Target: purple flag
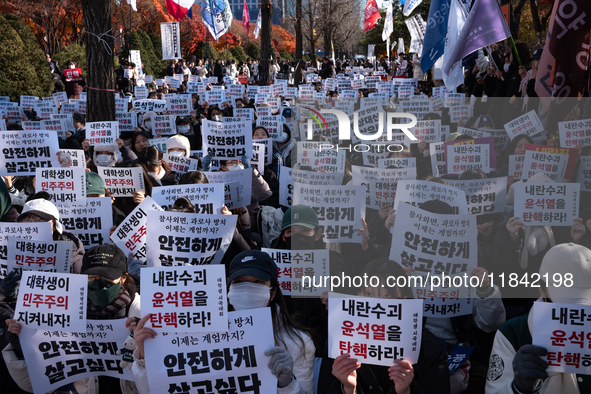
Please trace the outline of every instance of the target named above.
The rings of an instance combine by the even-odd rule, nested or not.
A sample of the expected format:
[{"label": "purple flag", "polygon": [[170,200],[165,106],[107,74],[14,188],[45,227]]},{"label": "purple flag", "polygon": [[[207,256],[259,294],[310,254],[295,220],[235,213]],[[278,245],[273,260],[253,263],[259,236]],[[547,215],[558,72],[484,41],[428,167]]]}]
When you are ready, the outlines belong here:
[{"label": "purple flag", "polygon": [[461,31],[456,43],[453,47],[450,53],[445,55],[449,59],[443,68],[443,72],[449,75],[452,69],[467,55],[477,50],[505,39],[511,35],[497,0],[477,0],[471,9],[465,24]]}]

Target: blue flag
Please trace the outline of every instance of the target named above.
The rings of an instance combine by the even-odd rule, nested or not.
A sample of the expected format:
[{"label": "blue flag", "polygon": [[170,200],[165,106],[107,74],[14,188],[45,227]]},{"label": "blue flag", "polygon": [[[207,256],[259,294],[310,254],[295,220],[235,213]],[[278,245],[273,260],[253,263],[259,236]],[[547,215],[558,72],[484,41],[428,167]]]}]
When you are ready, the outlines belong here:
[{"label": "blue flag", "polygon": [[421,57],[421,68],[423,72],[427,72],[444,53],[445,42],[447,31],[450,6],[450,0],[433,0],[431,3],[427,22],[427,26],[423,43],[423,51]]},{"label": "blue flag", "polygon": [[225,0],[203,0],[201,7],[201,13],[204,23],[212,28],[214,25],[214,19],[216,15],[220,13],[225,9],[226,5]]}]

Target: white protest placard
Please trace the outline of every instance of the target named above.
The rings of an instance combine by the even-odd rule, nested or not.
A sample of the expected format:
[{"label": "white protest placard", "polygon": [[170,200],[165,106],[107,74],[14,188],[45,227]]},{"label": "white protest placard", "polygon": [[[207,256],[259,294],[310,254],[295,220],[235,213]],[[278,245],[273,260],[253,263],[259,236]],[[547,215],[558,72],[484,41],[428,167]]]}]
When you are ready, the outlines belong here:
[{"label": "white protest placard", "polygon": [[446,93],[443,95],[444,99],[444,107],[449,108],[453,106],[462,105],[465,101],[465,94],[461,93]]},{"label": "white protest placard", "polygon": [[566,226],[570,227],[575,219],[579,217],[579,205],[580,183],[527,183],[519,182],[514,184],[514,216],[518,218],[526,226]]},{"label": "white protest placard", "polygon": [[500,152],[505,151],[508,147],[510,140],[509,136],[504,129],[478,129],[488,133],[494,137],[495,152]]},{"label": "white protest placard", "polygon": [[327,143],[319,142],[307,142],[297,141],[297,161],[301,166],[310,167],[314,170],[319,171],[324,171],[332,173],[344,173],[345,167],[345,150],[339,150],[327,149],[321,150],[319,146],[327,146]]},{"label": "white protest placard", "polygon": [[507,177],[497,177],[495,178],[469,180],[446,180],[448,185],[465,192],[469,213],[472,215],[478,215],[505,212],[505,199],[507,191]]},{"label": "white protest placard", "polygon": [[251,166],[257,169],[260,173],[264,174],[265,170],[264,171],[265,163],[265,145],[260,143],[253,142],[252,147],[253,153],[251,161]]},{"label": "white protest placard", "polygon": [[97,167],[97,173],[104,181],[106,187],[113,197],[130,197],[135,192],[145,192],[145,186],[144,181],[143,168],[139,167],[120,168],[114,167]]},{"label": "white protest placard", "polygon": [[171,98],[167,98],[166,101],[168,114],[172,115],[183,116],[189,116],[192,109],[192,98],[191,94],[176,94],[176,96]]},{"label": "white protest placard", "polygon": [[87,276],[74,274],[49,272],[29,271],[23,271],[14,317],[23,327],[71,332],[85,332],[86,326],[87,287],[88,281]]},{"label": "white protest placard", "polygon": [[521,116],[503,125],[511,140],[518,135],[522,134],[526,135],[531,136],[535,135],[544,131],[544,128],[535,110],[533,110]]},{"label": "white protest placard", "polygon": [[389,258],[394,261],[399,261],[403,267],[414,268],[414,275],[431,276],[439,276],[444,274],[448,276],[469,275],[477,265],[478,255],[476,216],[472,215],[448,215],[431,213],[408,204],[400,204],[396,213],[396,218],[392,234],[392,244]]},{"label": "white protest placard", "polygon": [[17,237],[28,240],[48,241],[52,241],[52,227],[50,222],[42,222],[40,223],[5,223],[0,226],[0,278],[4,278],[7,273],[8,245],[8,237]]},{"label": "white protest placard", "polygon": [[425,317],[440,318],[447,318],[472,314],[473,312],[472,299],[475,295],[471,293],[470,287],[458,287],[451,289],[442,287],[438,288],[433,288],[428,284],[422,283],[426,286],[418,287],[413,287],[413,293],[416,299],[424,300],[424,307],[423,314]]},{"label": "white protest placard", "polygon": [[40,123],[40,130],[46,130],[55,131],[60,139],[66,140],[66,131],[68,130],[66,121],[62,120],[41,120]]},{"label": "white protest placard", "polygon": [[29,240],[21,238],[9,236],[7,248],[8,254],[8,272],[15,270],[19,271],[24,270],[49,272],[70,273],[70,262],[73,246],[73,241],[47,241]]},{"label": "white protest placard", "polygon": [[61,103],[67,103],[68,101],[67,93],[64,91],[60,92],[57,92],[52,94],[52,96],[54,103],[56,107],[59,107]]},{"label": "white protest placard", "polygon": [[447,174],[445,149],[444,142],[438,142],[429,144],[432,172],[433,176],[439,177],[443,176]]},{"label": "white protest placard", "polygon": [[37,102],[39,101],[39,97],[35,96],[20,95],[20,107],[26,108],[29,107],[34,107]]},{"label": "white protest placard", "polygon": [[130,256],[132,254],[134,258],[146,262],[146,243],[147,221],[147,215],[150,210],[162,211],[162,209],[151,197],[146,196],[144,200],[133,210],[117,228],[111,236],[111,240],[123,251],[126,256]]},{"label": "white protest placard", "polygon": [[210,121],[204,118],[202,126],[203,149],[212,159],[241,160],[242,156],[252,157],[252,125],[249,121],[227,123]]},{"label": "white protest placard", "polygon": [[156,187],[152,188],[152,197],[155,202],[168,212],[173,206],[175,201],[181,197],[187,197],[194,207],[197,214],[217,214],[221,213],[224,199],[224,184],[217,184],[209,183],[207,184],[198,184],[176,185]]},{"label": "white protest placard", "polygon": [[152,115],[151,122],[152,130],[155,135],[176,135],[176,125],[175,123],[176,119],[176,115]]},{"label": "white protest placard", "polygon": [[459,190],[451,185],[447,185],[436,183],[431,181],[415,180],[399,180],[396,195],[396,199],[392,209],[397,210],[401,202],[417,207],[424,202],[432,200],[438,200],[444,202],[452,207],[456,214],[468,215],[468,206],[466,202],[466,194],[461,190]]},{"label": "white protest placard", "polygon": [[[7,131],[6,120],[2,118],[0,120],[0,131]],[[0,114],[1,116],[2,112],[0,109]]]},{"label": "white protest placard", "polygon": [[279,173],[279,204],[288,207],[292,205],[293,193],[292,175],[293,171],[297,171],[289,167],[281,166]]},{"label": "white protest placard", "polygon": [[422,120],[418,121],[416,127],[408,129],[417,139],[417,141],[409,141],[412,143],[417,143],[421,141],[424,141],[428,143],[435,142],[439,142],[441,139],[441,119],[435,120]]},{"label": "white protest placard", "polygon": [[205,101],[207,102],[209,106],[216,105],[220,105],[226,100],[225,95],[225,91],[223,90],[212,90],[208,91],[205,91],[202,100],[201,98],[201,102]]},{"label": "white protest placard", "polygon": [[480,170],[486,173],[490,173],[490,145],[486,144],[477,144],[455,145],[451,144],[447,146],[446,157],[446,164],[447,174],[460,174],[468,170]]},{"label": "white protest placard", "polygon": [[[557,303],[553,299],[553,302],[534,302],[532,311],[533,315],[533,327],[532,344],[543,347],[549,352],[541,358],[548,363],[547,371],[554,373],[568,373],[584,375],[591,375],[591,353],[589,343],[591,339],[591,306],[587,305]],[[547,282],[553,279],[547,277]]]},{"label": "white protest placard", "polygon": [[400,180],[412,180],[416,179],[416,168],[412,167],[399,169],[391,169],[371,168],[359,166],[352,166],[352,185],[359,185],[364,187],[367,191],[365,204],[367,208],[378,209],[383,206],[388,205],[392,206],[394,204],[397,191],[397,185]]},{"label": "white protest placard", "polygon": [[57,205],[85,205],[86,195],[86,175],[85,168],[77,167],[67,167],[63,168],[54,168],[46,169],[36,168],[35,187],[35,191],[45,191],[51,196],[50,201]]},{"label": "white protest placard", "polygon": [[144,99],[148,98],[149,90],[148,92],[148,87],[144,86],[136,86],[134,89],[134,96],[139,99]]},{"label": "white protest placard", "polygon": [[489,137],[492,135],[486,130],[478,130],[462,127],[458,127],[456,132],[461,135],[468,135],[473,137],[474,138],[480,138]]},{"label": "white protest placard", "polygon": [[573,175],[579,151],[578,149],[568,148],[562,148],[528,144],[526,147],[525,156],[522,173],[522,179],[529,179],[537,173],[542,173],[556,182],[569,182]]},{"label": "white protest placard", "polygon": [[256,109],[256,113],[258,117],[264,117],[271,116],[272,114],[272,109],[269,105],[269,107],[257,107]]},{"label": "white protest placard", "polygon": [[220,214],[208,215],[196,215],[191,213],[169,212],[148,210],[147,225],[148,229],[146,241],[147,251],[147,265],[154,267],[165,267],[189,265],[219,264],[232,240],[236,226],[237,215],[224,215]]},{"label": "white protest placard", "polygon": [[[293,185],[332,185],[341,186],[343,183],[344,173],[328,173],[313,171],[309,171],[297,169],[292,169],[291,176],[292,181]],[[282,167],[282,172],[284,167]]]},{"label": "white protest placard", "polygon": [[[324,279],[329,277],[329,269],[330,251],[326,249],[319,249],[315,250],[292,250],[291,255],[291,297],[300,297],[321,296],[324,291],[328,291],[331,284]],[[293,245],[297,248],[297,242]]]},{"label": "white protest placard", "polygon": [[196,387],[204,393],[222,393],[225,387],[237,393],[273,393],[277,391],[277,379],[272,373],[268,365],[270,357],[264,355],[265,351],[275,346],[271,313],[269,308],[259,308],[228,313],[228,325],[223,331],[216,333],[198,333],[176,334],[163,333],[145,341],[146,369],[150,391],[154,393],[165,393],[170,390],[181,391],[189,391],[190,386]]},{"label": "white protest placard", "polygon": [[59,149],[57,133],[48,131],[17,131],[9,131],[0,133],[0,151],[2,156],[0,156],[0,176],[13,176],[17,175],[21,176],[36,175],[36,168],[61,167],[57,156]]},{"label": "white protest placard", "polygon": [[264,145],[265,149],[264,150],[264,165],[268,165],[272,164],[273,160],[273,140],[270,138],[267,138],[263,139],[253,139],[253,143]]},{"label": "white protest placard", "polygon": [[579,167],[577,175],[577,181],[581,186],[581,191],[591,192],[591,156],[580,156],[580,162]]},{"label": "white protest placard", "polygon": [[291,254],[291,250],[278,249],[262,248],[261,251],[269,254],[275,263],[277,267],[278,271],[278,285],[281,289],[282,295],[287,296],[291,295],[291,281],[292,275]]},{"label": "white protest placard", "polygon": [[349,243],[361,242],[361,236],[353,230],[363,228],[361,218],[365,218],[365,202],[366,188],[363,186],[340,186],[308,185],[304,187],[294,187],[293,196],[293,205],[303,204],[313,208],[317,215],[322,232],[324,241],[328,243],[336,243],[340,242]]},{"label": "white protest placard", "polygon": [[172,171],[176,171],[178,175],[179,174],[183,174],[192,171],[197,171],[199,162],[197,159],[189,158],[185,157],[173,156],[168,153],[165,153],[162,159],[168,164]]},{"label": "white protest placard", "polygon": [[578,145],[587,146],[591,145],[591,119],[586,119],[584,120],[577,120],[562,122],[558,122],[558,127],[560,139],[560,147],[573,148]]},{"label": "white protest placard", "polygon": [[182,58],[182,51],[180,33],[180,26],[179,22],[164,22],[160,23],[163,60],[176,59]]},{"label": "white protest placard", "polygon": [[155,80],[154,79],[152,75],[145,75],[144,80],[146,84],[151,83]]},{"label": "white protest placard", "polygon": [[115,117],[118,122],[119,130],[121,132],[134,132],[137,126],[137,112],[125,112],[123,113],[115,113]]},{"label": "white protest placard", "polygon": [[402,158],[386,158],[377,160],[377,167],[380,168],[390,168],[388,167],[403,168],[416,167],[416,158],[412,157],[404,157]]},{"label": "white protest placard", "polygon": [[459,105],[455,106],[451,106],[449,109],[450,117],[450,123],[456,123],[460,121],[465,121],[469,119],[472,115],[472,107],[469,105]]},{"label": "white protest placard", "polygon": [[248,169],[232,171],[208,172],[207,177],[210,183],[219,183],[224,184],[224,203],[229,210],[230,210],[251,204],[252,183],[253,169],[247,168]]},{"label": "white protest placard", "polygon": [[206,332],[225,331],[228,327],[228,321],[225,266],[221,265],[210,265],[206,266],[158,267],[147,267],[140,270],[143,301],[141,305],[141,316],[152,315],[145,325],[158,333],[195,332]]},{"label": "white protest placard", "polygon": [[163,112],[167,110],[167,104],[165,100],[149,99],[138,99],[140,100],[135,99],[133,102],[133,107],[139,112],[154,112],[159,113]]},{"label": "white protest placard", "polygon": [[110,229],[113,225],[113,218],[111,197],[87,197],[86,202],[86,207],[62,205],[57,206],[60,216],[60,221],[65,230],[72,233],[78,237],[84,245],[85,249],[106,243],[110,243]]},{"label": "white protest placard", "polygon": [[283,138],[282,139],[283,133],[283,123],[280,115],[274,115],[272,116],[259,116],[256,121],[256,125],[264,127],[267,131],[269,135],[273,140],[277,141],[282,142]]},{"label": "white protest placard", "polygon": [[[112,320],[86,320],[86,327],[80,332],[62,332],[54,330],[39,330],[23,327],[20,336],[22,349],[30,376],[35,377],[30,380],[35,393],[55,392],[59,388],[84,378],[100,376],[108,376],[133,382],[135,379],[130,367],[132,362],[128,360],[124,362],[119,352],[129,335],[129,330],[124,326],[128,318]],[[48,371],[47,375],[39,371]]]},{"label": "white protest placard", "polygon": [[23,121],[22,120],[21,125],[23,128],[23,130],[30,131],[36,131],[41,130],[41,126],[40,121]]},{"label": "white protest placard", "polygon": [[251,122],[254,121],[254,109],[252,108],[235,108],[233,111],[234,116],[237,117],[243,118]]},{"label": "white protest placard", "polygon": [[119,138],[119,121],[110,121],[108,122],[90,122],[86,123],[86,138],[91,146],[100,145],[117,145],[116,139]]},{"label": "white protest placard", "polygon": [[126,98],[120,98],[116,97],[115,100],[115,107],[116,113],[123,113],[128,111],[129,105],[129,100]]},{"label": "white protest placard", "polygon": [[432,101],[427,98],[425,99],[413,99],[415,98],[404,101],[400,101],[402,111],[401,112],[414,114],[417,118],[417,120],[423,120],[423,117],[428,113],[432,113],[434,110]]},{"label": "white protest placard", "polygon": [[417,363],[421,346],[422,332],[423,300],[407,299],[385,299],[361,297],[349,297],[339,294],[330,293],[328,300],[328,320],[329,324],[328,357],[334,358],[347,353],[352,357],[364,364],[388,366],[393,366],[393,360],[400,359],[409,360],[412,364]]},{"label": "white protest placard", "polygon": [[525,160],[525,155],[509,155],[508,176],[513,176],[514,180],[520,180],[522,176],[522,173]]}]

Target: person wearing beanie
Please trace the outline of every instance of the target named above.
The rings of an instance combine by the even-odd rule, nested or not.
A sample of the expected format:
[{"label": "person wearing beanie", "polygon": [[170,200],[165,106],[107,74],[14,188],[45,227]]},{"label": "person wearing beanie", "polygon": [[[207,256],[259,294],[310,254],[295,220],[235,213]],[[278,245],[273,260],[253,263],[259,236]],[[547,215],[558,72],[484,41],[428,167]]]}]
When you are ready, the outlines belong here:
[{"label": "person wearing beanie", "polygon": [[119,147],[116,145],[95,145],[93,153],[93,162],[96,167],[114,167],[119,159]]},{"label": "person wearing beanie", "polygon": [[[81,274],[88,276],[88,288],[86,304],[86,319],[109,321],[127,317],[140,318],[140,299],[134,279],[127,272],[127,260],[124,254],[116,245],[104,244],[90,248],[83,259]],[[22,326],[13,319],[6,320],[8,328],[7,336],[10,336],[10,344],[3,350],[3,354],[7,368],[13,378],[22,389],[28,392],[32,392],[31,377],[28,372],[25,360],[20,359],[15,349],[15,342],[20,343],[18,339]],[[102,392],[130,394],[138,392],[134,382],[121,380],[115,377],[103,376],[93,377],[83,378],[59,389],[54,392],[72,392],[70,387],[74,385],[77,393],[97,393]]]},{"label": "person wearing beanie", "polygon": [[167,153],[171,156],[175,156],[189,158],[191,149],[190,142],[188,138],[182,135],[176,135],[169,138],[166,143]]},{"label": "person wearing beanie", "polygon": [[[314,394],[314,375],[313,371],[315,347],[307,329],[293,320],[287,308],[281,288],[278,283],[278,269],[274,261],[267,253],[257,250],[240,252],[230,261],[228,279],[228,310],[240,311],[259,308],[269,307],[271,312],[275,346],[266,350],[265,355],[270,356],[269,366],[271,373],[277,377],[277,389],[264,394],[280,393],[285,394]],[[145,359],[151,355],[144,352],[144,341],[148,341],[154,338],[155,333],[151,328],[143,327],[151,315],[145,315],[134,330],[134,337],[139,338],[138,347],[134,353],[134,363],[132,369],[136,378],[139,393],[144,394],[150,393],[145,367]]]},{"label": "person wearing beanie", "polygon": [[143,114],[141,125],[141,128],[148,132],[148,133],[152,133],[153,128],[152,123],[152,118],[157,114],[153,112],[147,112]]},{"label": "person wearing beanie", "polygon": [[39,192],[25,204],[21,213],[17,218],[17,222],[26,223],[51,222],[52,226],[53,236],[53,241],[72,241],[73,247],[71,257],[70,272],[76,274],[80,273],[82,262],[82,258],[85,252],[83,244],[77,236],[67,231],[63,230],[59,212],[56,206],[51,202],[38,196],[42,193],[48,194],[44,192]]},{"label": "person wearing beanie", "polygon": [[[510,394],[517,393],[553,394],[560,393],[589,393],[591,389],[591,376],[587,375],[547,371],[548,365],[545,359],[549,349],[532,344],[533,327],[533,311],[527,313],[509,320],[500,327],[496,333],[489,362],[486,387],[486,394],[506,393]],[[591,250],[575,243],[564,243],[552,247],[545,255],[537,272],[541,279],[538,289],[539,297],[536,302],[550,302],[574,305],[591,305]],[[563,276],[567,273],[572,274],[572,286],[551,282],[555,274]]]}]

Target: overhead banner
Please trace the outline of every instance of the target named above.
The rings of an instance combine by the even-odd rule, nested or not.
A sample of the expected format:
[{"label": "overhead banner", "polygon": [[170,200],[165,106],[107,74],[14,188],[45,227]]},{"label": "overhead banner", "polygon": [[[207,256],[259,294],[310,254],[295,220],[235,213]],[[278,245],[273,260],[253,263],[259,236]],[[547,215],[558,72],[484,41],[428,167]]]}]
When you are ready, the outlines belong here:
[{"label": "overhead banner", "polygon": [[165,23],[161,23],[160,26],[161,30],[162,52],[163,60],[180,59],[182,58],[182,53],[180,33],[180,27],[179,22],[169,22]]}]

